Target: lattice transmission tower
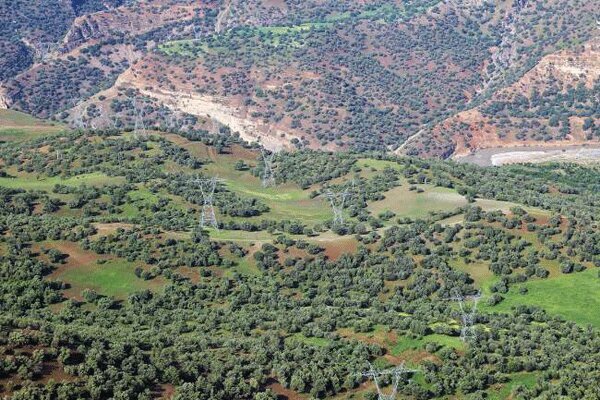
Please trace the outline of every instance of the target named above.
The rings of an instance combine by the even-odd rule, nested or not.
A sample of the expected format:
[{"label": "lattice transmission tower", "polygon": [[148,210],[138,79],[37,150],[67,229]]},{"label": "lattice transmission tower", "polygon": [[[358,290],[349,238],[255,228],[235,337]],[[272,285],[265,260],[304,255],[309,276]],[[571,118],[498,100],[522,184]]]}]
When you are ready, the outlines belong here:
[{"label": "lattice transmission tower", "polygon": [[200,219],[200,227],[203,228],[211,227],[218,230],[218,224],[214,207],[214,196],[217,185],[219,181],[216,177],[205,179],[197,179],[193,181],[197,186],[201,193],[203,199],[202,202],[202,207]]},{"label": "lattice transmission tower", "polygon": [[262,184],[264,188],[276,186],[276,184],[273,167],[274,160],[276,153],[274,152],[269,153],[261,147],[261,153],[264,167],[262,173]]},{"label": "lattice transmission tower", "polygon": [[343,212],[346,200],[349,198],[350,194],[347,188],[342,191],[335,192],[331,189],[327,189],[325,195],[329,201],[333,212],[333,222],[334,226],[343,225],[344,223],[344,217]]},{"label": "lattice transmission tower", "polygon": [[147,136],[147,131],[146,126],[144,120],[144,113],[143,108],[139,105],[137,97],[133,98],[134,116],[134,136],[137,140],[140,136],[144,137]]},{"label": "lattice transmission tower", "polygon": [[[464,296],[456,289],[454,295],[446,300],[458,302],[461,318],[461,341],[466,342],[471,341],[477,338],[477,334],[474,327],[476,319],[478,302],[480,301],[482,297],[480,293],[473,296]],[[468,300],[470,304],[467,303]]]},{"label": "lattice transmission tower", "polygon": [[[405,367],[404,363],[390,369],[377,371],[371,363],[369,363],[369,370],[360,374],[361,376],[366,377],[374,381],[378,394],[378,400],[395,400],[397,396],[399,386],[403,378],[408,374],[417,372],[418,370],[409,369]],[[381,380],[385,376],[391,376],[392,378],[392,388],[390,393],[384,393]]]}]

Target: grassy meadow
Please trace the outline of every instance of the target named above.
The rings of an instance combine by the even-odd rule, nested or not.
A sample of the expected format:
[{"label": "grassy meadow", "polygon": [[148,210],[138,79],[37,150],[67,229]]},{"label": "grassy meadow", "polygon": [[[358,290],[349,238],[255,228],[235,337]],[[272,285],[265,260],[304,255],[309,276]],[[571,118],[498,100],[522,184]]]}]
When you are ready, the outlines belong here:
[{"label": "grassy meadow", "polygon": [[56,133],[67,129],[63,124],[56,122],[49,122],[37,119],[27,114],[11,110],[0,109],[0,142],[12,142],[29,140],[44,135]]}]

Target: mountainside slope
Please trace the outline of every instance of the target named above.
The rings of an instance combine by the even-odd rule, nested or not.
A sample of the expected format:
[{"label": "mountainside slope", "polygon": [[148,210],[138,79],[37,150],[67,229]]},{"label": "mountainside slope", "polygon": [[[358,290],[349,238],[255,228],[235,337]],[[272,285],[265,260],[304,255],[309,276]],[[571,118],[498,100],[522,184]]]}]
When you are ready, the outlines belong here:
[{"label": "mountainside slope", "polygon": [[565,50],[545,56],[539,63],[513,84],[496,92],[482,104],[470,110],[461,112],[445,120],[428,131],[418,140],[411,143],[409,153],[420,154],[430,152],[435,143],[447,143],[454,148],[454,156],[459,157],[478,149],[501,147],[518,147],[535,145],[545,147],[600,143],[600,42],[595,40],[583,44],[572,50]]},{"label": "mountainside slope", "polygon": [[[182,0],[159,1],[149,0],[134,3],[88,4],[88,8],[62,7],[62,22],[47,35],[54,45],[31,66],[26,45],[31,35],[16,30],[11,52],[24,60],[21,64],[5,56],[0,76],[4,81],[0,90],[5,106],[43,117],[64,119],[75,125],[108,125],[133,126],[136,114],[149,126],[171,125],[210,128],[217,125],[239,132],[244,138],[259,138],[272,148],[309,146],[313,147],[391,150],[440,157],[464,154],[472,134],[456,121],[488,124],[489,116],[470,115],[475,112],[491,114],[511,89],[514,96],[531,96],[527,84],[515,85],[528,71],[545,70],[550,55],[587,54],[583,46],[593,47],[596,24],[594,3],[581,0],[551,1],[516,0],[464,2],[444,1],[259,1],[241,2],[233,0],[197,2]],[[488,146],[498,140],[532,139],[559,140],[566,130],[537,132],[537,125],[521,130],[522,121],[513,120],[497,133],[493,132],[472,143],[473,148]],[[568,79],[556,90],[549,79],[535,83],[539,93],[567,91]],[[597,107],[593,81],[587,83],[588,109]],[[534,105],[526,111],[532,115],[547,111]],[[573,133],[584,141],[595,140],[593,135]],[[116,102],[101,100],[121,93]],[[579,131],[580,120],[574,122],[573,131]],[[195,104],[187,104],[185,98],[191,96]],[[593,64],[598,60],[593,56],[587,60]],[[571,118],[565,112],[558,118]],[[145,110],[135,109],[143,103]]]}]

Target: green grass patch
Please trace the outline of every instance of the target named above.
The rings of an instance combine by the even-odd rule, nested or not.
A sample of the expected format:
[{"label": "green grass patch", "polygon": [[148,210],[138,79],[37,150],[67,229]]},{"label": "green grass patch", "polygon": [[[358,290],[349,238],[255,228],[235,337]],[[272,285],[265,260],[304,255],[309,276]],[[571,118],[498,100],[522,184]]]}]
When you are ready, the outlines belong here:
[{"label": "green grass patch", "polygon": [[415,339],[406,337],[400,337],[398,341],[391,349],[391,353],[396,356],[408,350],[424,349],[427,343],[436,343],[440,345],[457,349],[463,349],[464,345],[460,338],[456,337],[438,334],[434,334]]},{"label": "green grass patch", "polygon": [[529,388],[531,388],[535,386],[538,377],[538,373],[532,372],[524,372],[510,375],[510,379],[507,383],[503,384],[498,388],[488,390],[489,400],[505,400],[511,398],[514,391],[518,386],[523,386]]},{"label": "green grass patch", "polygon": [[50,177],[37,177],[31,174],[26,174],[16,177],[0,177],[0,186],[16,189],[32,190],[51,191],[56,184],[71,186],[78,186],[82,185],[99,186],[110,184],[120,184],[124,182],[124,177],[111,177],[99,172],[79,175],[64,179],[60,176]]},{"label": "green grass patch", "polygon": [[149,281],[145,281],[135,276],[134,272],[135,264],[121,259],[110,260],[103,264],[99,264],[94,262],[87,264],[70,267],[66,269],[55,278],[68,282],[74,291],[81,291],[86,288],[94,290],[101,294],[114,297],[120,299],[124,299],[130,294],[136,291],[147,289],[161,285],[162,281],[156,279]]},{"label": "green grass patch", "polygon": [[41,136],[60,132],[66,129],[65,125],[55,122],[49,122],[38,119],[30,115],[17,111],[0,109],[0,141],[9,141],[13,142],[29,140]]},{"label": "green grass patch", "polygon": [[224,269],[224,274],[228,277],[232,277],[236,273],[248,277],[259,276],[263,274],[258,268],[254,260],[251,255],[241,258],[236,257],[232,255],[228,255],[227,258],[235,262],[235,266],[231,268]]},{"label": "green grass patch", "polygon": [[394,188],[384,193],[385,199],[369,204],[368,209],[375,215],[388,210],[394,212],[398,216],[416,218],[428,216],[430,212],[443,211],[451,211],[467,204],[467,200],[455,191],[451,189],[436,187],[429,185],[415,185],[425,191],[418,194],[416,190],[410,191],[409,189],[410,185],[405,182],[401,186]]},{"label": "green grass patch", "polygon": [[222,230],[208,229],[209,233],[211,239],[217,241],[227,241],[249,243],[258,242],[256,243],[265,242],[269,242],[273,240],[274,236],[269,233],[265,231],[252,232],[244,231]]},{"label": "green grass patch", "polygon": [[474,262],[466,263],[462,257],[458,257],[450,260],[450,266],[454,268],[462,271],[468,273],[470,277],[474,280],[476,286],[481,287],[487,284],[494,278],[494,274],[490,271],[489,266],[486,262]]},{"label": "green grass patch", "polygon": [[199,40],[188,39],[184,40],[179,40],[160,44],[157,50],[168,56],[196,57],[203,54],[216,54],[220,50],[217,48],[211,48],[205,43]]},{"label": "green grass patch", "polygon": [[380,171],[387,167],[398,169],[403,168],[397,163],[392,161],[361,158],[357,160],[356,165],[362,168],[374,168]]},{"label": "green grass patch", "polygon": [[321,223],[331,218],[331,212],[327,203],[318,198],[313,199],[309,198],[309,191],[305,191],[292,184],[281,185],[271,188],[263,188],[258,178],[245,171],[234,171],[232,162],[228,169],[228,163],[215,163],[207,165],[207,170],[209,174],[218,176],[224,179],[224,184],[228,189],[245,197],[255,197],[269,206],[270,211],[259,216],[245,220],[280,219],[299,220],[309,225]]},{"label": "green grass patch", "polygon": [[265,26],[254,28],[253,29],[261,33],[266,34],[280,35],[284,35],[297,32],[304,32],[316,28],[328,27],[332,25],[330,22],[312,22],[310,23],[305,23],[297,25],[289,26]]},{"label": "green grass patch", "polygon": [[120,216],[131,218],[142,215],[147,215],[151,213],[150,209],[144,208],[158,202],[159,196],[151,192],[146,187],[140,187],[139,189],[129,192],[128,195],[130,200],[120,206],[121,211]]},{"label": "green grass patch", "polygon": [[202,58],[208,55],[233,55],[237,54],[239,50],[234,46],[228,46],[229,42],[235,43],[241,35],[247,38],[248,49],[258,46],[267,46],[296,48],[302,46],[301,39],[305,37],[308,32],[314,29],[328,28],[332,26],[332,22],[308,22],[302,24],[287,26],[273,26],[247,27],[239,28],[235,31],[222,34],[219,38],[218,45],[208,43],[206,39],[198,39],[178,40],[165,43],[158,46],[158,51],[168,56],[178,56],[190,58]]},{"label": "green grass patch", "polygon": [[[600,281],[598,275],[599,268],[590,268],[585,271],[566,275],[562,274],[556,277],[543,280],[534,280],[512,286],[508,293],[504,295],[505,300],[493,307],[481,304],[482,310],[501,312],[509,312],[512,307],[520,305],[532,305],[542,308],[551,314],[558,315],[568,320],[584,325],[590,324],[600,329]],[[527,294],[519,294],[520,287],[525,287],[529,290]]]}]

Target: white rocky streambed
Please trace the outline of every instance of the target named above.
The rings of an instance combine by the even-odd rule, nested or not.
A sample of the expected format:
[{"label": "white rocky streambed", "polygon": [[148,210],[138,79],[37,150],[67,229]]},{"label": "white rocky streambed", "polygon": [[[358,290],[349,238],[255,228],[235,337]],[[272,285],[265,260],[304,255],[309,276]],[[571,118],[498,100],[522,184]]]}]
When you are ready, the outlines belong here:
[{"label": "white rocky streambed", "polygon": [[547,148],[537,147],[522,147],[482,149],[465,156],[456,159],[455,161],[473,163],[482,166],[496,166],[519,163],[564,162],[570,162],[587,163],[600,162],[600,145],[589,145],[585,146],[568,146]]}]

